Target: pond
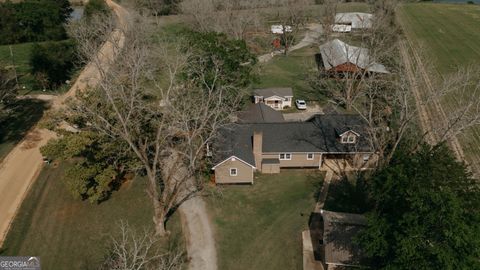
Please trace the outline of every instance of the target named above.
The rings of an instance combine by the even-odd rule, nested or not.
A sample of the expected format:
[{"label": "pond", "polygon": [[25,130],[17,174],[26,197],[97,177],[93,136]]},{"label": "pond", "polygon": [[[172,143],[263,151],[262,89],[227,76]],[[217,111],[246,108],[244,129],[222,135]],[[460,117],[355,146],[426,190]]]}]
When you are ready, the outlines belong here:
[{"label": "pond", "polygon": [[84,13],[84,6],[73,6],[73,11],[70,16],[70,20],[74,21],[78,20],[82,18]]}]

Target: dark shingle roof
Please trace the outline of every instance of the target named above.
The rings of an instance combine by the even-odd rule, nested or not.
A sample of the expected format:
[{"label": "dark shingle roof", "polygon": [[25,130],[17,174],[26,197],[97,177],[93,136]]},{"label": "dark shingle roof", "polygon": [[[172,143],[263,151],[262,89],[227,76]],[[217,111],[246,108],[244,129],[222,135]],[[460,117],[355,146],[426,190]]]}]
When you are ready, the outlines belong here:
[{"label": "dark shingle roof", "polygon": [[262,96],[265,98],[267,98],[273,96],[278,96],[282,97],[289,96],[293,96],[293,92],[292,88],[288,88],[270,88],[258,89],[254,89],[254,96]]},{"label": "dark shingle roof", "polygon": [[325,253],[325,263],[330,264],[335,264],[355,266],[363,266],[365,265],[363,253],[359,246],[354,241],[354,237],[366,226],[367,222],[366,218],[363,215],[347,213],[334,212],[323,210],[321,212],[324,222],[324,228],[323,241]]},{"label": "dark shingle roof", "polygon": [[263,103],[258,103],[256,104],[251,104],[246,111],[242,111],[238,113],[238,123],[273,123],[284,122],[284,118],[282,113],[268,106]]},{"label": "dark shingle roof", "polygon": [[[259,124],[232,124],[222,130],[219,135],[214,147],[216,162],[220,162],[233,155],[234,155],[254,166],[255,162],[252,151],[253,147],[252,141],[254,131],[260,131],[263,133],[262,146],[262,151],[271,153],[286,152],[313,152],[336,153],[371,152],[371,148],[368,142],[365,130],[365,124],[360,116],[353,115],[337,114],[335,115],[316,115],[306,122],[261,123]],[[343,144],[338,139],[341,130],[352,130],[361,135],[355,144]]]}]

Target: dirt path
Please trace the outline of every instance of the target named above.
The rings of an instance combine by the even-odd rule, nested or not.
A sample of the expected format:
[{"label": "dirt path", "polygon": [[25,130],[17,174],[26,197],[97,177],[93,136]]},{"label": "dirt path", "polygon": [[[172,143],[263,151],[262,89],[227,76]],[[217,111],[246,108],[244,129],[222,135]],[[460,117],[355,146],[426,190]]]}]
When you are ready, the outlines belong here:
[{"label": "dirt path", "polygon": [[[439,126],[446,126],[448,119],[444,110],[438,99],[434,98],[431,105],[425,103],[422,97],[422,92],[419,87],[416,77],[414,76],[413,65],[417,68],[416,70],[420,73],[422,80],[425,84],[426,96],[434,96],[435,90],[431,81],[418,53],[410,42],[400,41],[400,51],[407,73],[408,78],[415,98],[416,105],[419,111],[419,117],[422,128],[424,132],[428,132],[427,137],[427,141],[432,144],[435,144],[439,139],[435,133],[436,123],[441,120],[444,124]],[[461,144],[456,136],[450,136],[448,143],[458,160],[465,161],[465,156]],[[409,48],[412,53],[413,58],[409,53]],[[414,62],[412,66],[412,59]]]},{"label": "dirt path", "polygon": [[[9,154],[0,165],[0,247],[1,247],[11,224],[29,188],[38,175],[43,165],[43,161],[39,149],[48,142],[48,140],[55,137],[55,133],[35,126],[26,136]],[[44,96],[52,101],[52,109],[63,106],[63,102],[68,98],[74,96],[76,92],[86,89],[88,85],[94,85],[99,80],[98,71],[93,64],[88,64],[84,69],[75,83],[68,92],[61,96],[56,97]],[[99,59],[106,62],[113,57],[113,44],[107,41],[99,52]],[[125,17],[128,16],[128,12],[117,4],[110,0],[106,0],[107,3],[117,15],[121,24],[125,23]],[[119,46],[123,46],[124,38],[120,31],[114,31],[110,40],[117,41]]]},{"label": "dirt path", "polygon": [[178,179],[175,181],[181,181],[183,186],[177,198],[189,198],[179,205],[178,211],[180,215],[182,227],[186,242],[186,247],[188,255],[189,270],[217,270],[217,257],[215,244],[214,231],[207,210],[206,204],[202,198],[197,192],[198,190],[194,176],[189,176],[186,168],[174,163],[178,154],[173,153],[163,166],[165,171],[174,170],[173,179]]},{"label": "dirt path", "polygon": [[217,259],[214,235],[211,222],[207,213],[207,209],[206,204],[202,198],[198,196],[196,196],[181,204],[178,210],[181,216],[181,222],[186,241],[187,252],[189,257],[189,270],[217,270]]},{"label": "dirt path", "polygon": [[[308,31],[306,33],[304,38],[297,44],[289,48],[288,52],[290,52],[309,46],[317,41],[320,36],[322,32],[322,26],[319,24],[314,23],[307,26]],[[258,55],[258,59],[259,63],[265,63],[271,60],[274,56],[283,54],[283,51],[276,51],[271,53],[270,53],[259,56]]]}]

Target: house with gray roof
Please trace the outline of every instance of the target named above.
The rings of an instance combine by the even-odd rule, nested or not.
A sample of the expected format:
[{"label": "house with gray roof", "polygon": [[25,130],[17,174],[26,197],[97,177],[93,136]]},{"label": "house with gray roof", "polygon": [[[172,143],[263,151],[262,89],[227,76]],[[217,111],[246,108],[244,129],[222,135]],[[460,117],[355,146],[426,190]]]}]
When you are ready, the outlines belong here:
[{"label": "house with gray roof", "polygon": [[275,110],[269,106],[268,106],[263,103],[257,103],[253,104],[250,104],[245,111],[241,111],[237,113],[237,122],[240,123],[277,123],[284,122],[285,120],[282,113],[279,111]]},{"label": "house with gray roof", "polygon": [[273,88],[254,89],[253,93],[254,103],[263,103],[272,108],[276,110],[282,110],[286,108],[290,108],[292,106],[293,92],[292,88],[286,87],[277,87]]},{"label": "house with gray roof", "polygon": [[360,116],[344,114],[332,114],[328,115],[316,115],[304,122],[250,123],[234,123],[222,129],[213,147],[213,169],[216,183],[253,183],[254,172],[269,173],[278,173],[283,168],[321,168],[324,161],[328,159],[341,159],[349,161],[354,166],[359,166],[373,160],[373,151],[370,145],[366,128],[366,124]]},{"label": "house with gray roof", "polygon": [[374,61],[369,54],[369,49],[352,46],[338,39],[333,40],[325,43],[320,46],[320,52],[324,69],[328,71],[339,72],[358,72],[364,70],[373,73],[381,73],[385,74],[389,73],[383,64],[381,64]]},{"label": "house with gray roof", "polygon": [[319,259],[325,264],[324,269],[341,269],[367,267],[362,250],[359,245],[353,240],[359,232],[367,226],[367,220],[365,216],[359,214],[335,212],[324,210],[322,209],[320,212],[323,219],[323,236],[320,240],[321,244],[319,249],[321,251],[316,253],[321,255]]}]

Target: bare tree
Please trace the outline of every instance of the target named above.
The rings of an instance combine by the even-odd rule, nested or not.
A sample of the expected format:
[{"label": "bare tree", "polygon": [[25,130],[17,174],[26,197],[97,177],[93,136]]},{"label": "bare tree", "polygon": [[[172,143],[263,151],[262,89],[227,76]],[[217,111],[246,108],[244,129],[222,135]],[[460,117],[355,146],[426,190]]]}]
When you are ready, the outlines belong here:
[{"label": "bare tree", "polygon": [[[212,139],[218,129],[229,121],[231,113],[237,109],[241,92],[229,85],[221,85],[222,67],[221,62],[215,62],[213,68],[202,61],[185,52],[181,44],[150,43],[152,33],[149,29],[149,23],[138,17],[131,20],[122,31],[125,38],[124,48],[114,48],[116,56],[109,66],[100,65],[101,61],[96,58],[105,56],[92,55],[91,41],[87,39],[78,40],[81,51],[100,71],[100,82],[94,91],[85,92],[78,96],[79,102],[71,108],[73,112],[86,118],[92,128],[113,138],[117,138],[126,142],[141,164],[141,169],[146,175],[148,186],[147,192],[152,203],[154,211],[153,219],[157,234],[166,235],[165,223],[170,213],[201,188],[201,181],[193,181],[201,165],[205,147]],[[188,69],[196,72],[195,76],[183,76],[187,65],[196,67]],[[156,80],[160,76],[167,76],[166,80]],[[194,78],[196,79],[180,79],[180,77]],[[84,35],[73,35],[78,38]]]},{"label": "bare tree", "polygon": [[308,20],[308,15],[309,13],[308,8],[311,2],[312,1],[306,0],[276,0],[276,6],[280,8],[276,19],[282,26],[283,30],[280,35],[281,39],[284,49],[284,54],[287,55],[289,50],[293,45],[296,41],[296,39],[301,28],[305,26]]},{"label": "bare tree", "polygon": [[130,227],[128,223],[121,221],[118,226],[119,228],[119,237],[112,236],[112,241],[109,255],[107,259],[104,263],[101,269],[106,270],[164,270],[181,270],[185,260],[184,252],[179,248],[177,243],[170,244],[164,252],[159,239],[153,232],[146,230],[139,232]]},{"label": "bare tree", "polygon": [[191,28],[197,30],[206,32],[211,31],[224,33],[233,38],[238,39],[245,39],[246,35],[248,29],[255,28],[260,24],[260,15],[258,9],[259,3],[255,1],[218,0],[185,0],[179,5],[182,12],[191,17]]},{"label": "bare tree", "polygon": [[341,1],[337,0],[325,0],[323,3],[323,7],[322,12],[320,16],[320,22],[322,26],[324,40],[327,41],[331,40],[331,39],[333,32],[333,26],[334,26],[336,22],[335,20],[337,12],[338,3]]},{"label": "bare tree", "polygon": [[205,32],[214,31],[215,26],[216,22],[215,15],[217,9],[215,0],[183,0],[179,5],[181,12],[191,17],[191,26],[194,30]]}]

